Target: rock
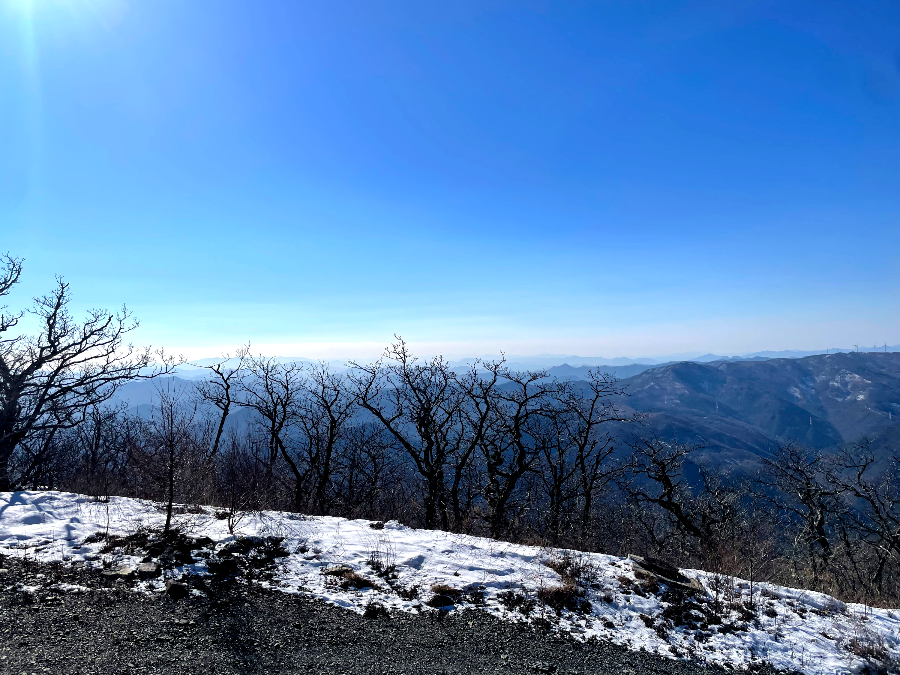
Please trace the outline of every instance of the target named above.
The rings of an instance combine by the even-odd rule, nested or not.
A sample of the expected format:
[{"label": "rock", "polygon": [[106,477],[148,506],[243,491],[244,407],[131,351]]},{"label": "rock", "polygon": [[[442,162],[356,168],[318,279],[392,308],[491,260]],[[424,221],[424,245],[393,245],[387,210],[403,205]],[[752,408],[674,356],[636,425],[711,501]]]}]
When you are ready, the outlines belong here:
[{"label": "rock", "polygon": [[160,571],[158,564],[151,562],[143,562],[136,567],[136,572],[139,578],[143,580],[155,577],[159,575]]},{"label": "rock", "polygon": [[655,577],[661,582],[669,586],[690,593],[706,591],[698,580],[689,578],[680,573],[680,569],[664,561],[658,559],[629,554],[628,559],[632,562],[632,566],[636,570]]},{"label": "rock", "polygon": [[166,582],[166,592],[168,596],[174,600],[178,600],[186,598],[188,596],[189,592],[187,585],[183,583],[171,580]]},{"label": "rock", "polygon": [[226,578],[238,574],[239,570],[238,560],[231,558],[225,558],[218,560],[210,560],[208,564],[208,571],[214,576],[220,578]]},{"label": "rock", "polygon": [[106,570],[102,572],[102,576],[111,577],[126,578],[130,577],[134,574],[134,570],[127,566],[122,566]]},{"label": "rock", "polygon": [[371,523],[369,525],[371,529],[379,530],[383,530],[384,528],[384,522],[380,521],[376,521]]},{"label": "rock", "polygon": [[354,569],[348,565],[340,564],[323,569],[321,573],[324,575],[333,576],[343,576],[346,574],[354,571]]}]

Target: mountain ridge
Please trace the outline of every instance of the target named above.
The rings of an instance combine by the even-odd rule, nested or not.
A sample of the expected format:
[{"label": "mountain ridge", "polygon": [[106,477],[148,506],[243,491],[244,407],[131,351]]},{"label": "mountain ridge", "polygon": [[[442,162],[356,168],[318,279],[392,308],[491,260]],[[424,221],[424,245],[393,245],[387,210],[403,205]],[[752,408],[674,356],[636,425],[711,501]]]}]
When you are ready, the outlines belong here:
[{"label": "mountain ridge", "polygon": [[683,362],[650,369],[621,381],[627,388],[627,396],[623,401],[629,408],[646,413],[645,429],[667,439],[688,440],[706,445],[709,454],[720,454],[738,461],[747,461],[746,452],[763,456],[777,444],[794,441],[815,449],[827,449],[868,436],[880,456],[900,450],[900,354],[840,353],[791,359],[771,359],[763,361],[725,361],[706,364]]}]

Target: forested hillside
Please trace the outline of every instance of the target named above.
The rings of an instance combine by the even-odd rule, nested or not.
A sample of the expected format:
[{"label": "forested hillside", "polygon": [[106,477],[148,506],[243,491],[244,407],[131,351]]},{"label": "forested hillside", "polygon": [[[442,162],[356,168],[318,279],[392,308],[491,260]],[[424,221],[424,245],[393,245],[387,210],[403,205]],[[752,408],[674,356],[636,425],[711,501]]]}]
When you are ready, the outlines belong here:
[{"label": "forested hillside", "polygon": [[738,462],[754,464],[754,456],[766,456],[781,443],[793,441],[812,448],[824,449],[868,437],[880,459],[900,448],[900,353],[873,353],[869,352],[810,356],[799,359],[776,359],[765,361],[734,361],[705,364],[685,362],[650,369],[621,382],[627,387],[627,406],[648,413],[644,421],[644,428],[666,439],[705,445],[708,458],[717,462]]}]

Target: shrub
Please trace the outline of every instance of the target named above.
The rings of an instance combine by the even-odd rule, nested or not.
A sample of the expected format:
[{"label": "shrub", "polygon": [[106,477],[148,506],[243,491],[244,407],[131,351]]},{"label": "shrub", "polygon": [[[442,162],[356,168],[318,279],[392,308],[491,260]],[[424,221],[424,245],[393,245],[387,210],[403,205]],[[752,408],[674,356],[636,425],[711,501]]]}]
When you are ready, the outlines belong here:
[{"label": "shrub", "polygon": [[574,554],[567,551],[557,557],[547,560],[545,564],[559,574],[564,584],[568,586],[590,585],[596,581],[598,575],[596,566],[587,556]]},{"label": "shrub", "polygon": [[586,612],[590,610],[591,606],[590,602],[584,597],[584,592],[572,584],[542,588],[538,590],[538,598],[541,602],[555,610],[558,613],[565,609],[574,612]]},{"label": "shrub", "polygon": [[343,590],[353,589],[358,590],[369,588],[374,588],[374,584],[371,581],[354,571],[349,571],[343,574],[340,586]]},{"label": "shrub", "polygon": [[485,595],[483,587],[472,585],[464,590],[463,599],[473,605],[482,605],[484,602],[484,597]]},{"label": "shrub", "polygon": [[464,597],[464,591],[460,589],[444,584],[434,584],[431,588],[434,595],[426,604],[433,607],[440,607],[458,603]]},{"label": "shrub", "polygon": [[509,590],[498,593],[497,598],[500,603],[509,611],[518,611],[523,614],[530,614],[537,604],[536,600],[532,598],[528,598],[522,593]]},{"label": "shrub", "polygon": [[398,596],[404,600],[411,601],[417,599],[419,596],[419,587],[415,585],[408,587],[398,586],[393,589]]},{"label": "shrub", "polygon": [[376,575],[387,579],[396,578],[396,555],[391,541],[386,537],[379,537],[373,539],[370,543],[371,548],[367,563],[375,573]]},{"label": "shrub", "polygon": [[370,602],[365,606],[363,614],[364,618],[373,619],[383,616],[385,617],[389,616],[387,609],[381,605],[374,602]]}]

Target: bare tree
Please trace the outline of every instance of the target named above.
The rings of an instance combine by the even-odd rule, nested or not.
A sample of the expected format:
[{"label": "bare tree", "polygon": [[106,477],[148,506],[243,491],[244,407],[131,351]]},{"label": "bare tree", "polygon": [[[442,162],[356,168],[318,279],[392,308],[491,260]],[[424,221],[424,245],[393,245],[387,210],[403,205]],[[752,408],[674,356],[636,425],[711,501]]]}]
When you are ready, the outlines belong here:
[{"label": "bare tree", "polygon": [[770,502],[783,514],[799,524],[798,532],[794,541],[795,548],[805,552],[805,558],[810,566],[813,587],[819,587],[824,570],[828,568],[834,553],[829,531],[838,517],[847,510],[840,497],[849,488],[829,482],[830,460],[823,453],[812,451],[793,442],[778,447],[771,457],[763,458],[764,472],[757,480],[758,487],[757,496]]},{"label": "bare tree", "polygon": [[456,380],[464,398],[461,408],[460,433],[454,437],[456,446],[451,454],[452,475],[449,488],[449,505],[454,531],[462,531],[472,511],[475,500],[481,497],[482,489],[477,477],[476,463],[472,461],[474,453],[483,445],[483,440],[489,432],[495,413],[497,392],[505,357],[497,361],[483,361],[479,359],[472,363],[468,372]]},{"label": "bare tree", "polygon": [[313,513],[321,515],[327,514],[333,498],[331,491],[336,453],[339,449],[355,410],[356,399],[349,389],[345,378],[331,371],[325,362],[311,367],[301,385],[302,391],[295,408],[294,417],[298,430],[297,444],[303,456],[305,466],[312,482],[310,500]]},{"label": "bare tree", "polygon": [[449,528],[445,481],[448,465],[464,443],[463,412],[468,397],[447,364],[440,356],[419,364],[402,339],[397,336],[397,342],[387,348],[382,359],[371,365],[352,364],[354,368],[350,375],[359,403],[383,425],[412,460],[424,482],[424,524],[426,528]]},{"label": "bare tree", "polygon": [[540,454],[539,436],[535,433],[542,417],[547,411],[547,396],[553,386],[544,382],[547,371],[521,372],[504,369],[499,373],[505,381],[503,386],[493,388],[490,393],[491,413],[487,427],[481,437],[480,447],[483,457],[486,482],[484,493],[488,508],[487,519],[491,536],[500,537],[508,526],[510,512],[520,506],[514,500],[521,480],[533,467]]},{"label": "bare tree", "polygon": [[665,442],[657,438],[636,438],[632,446],[632,454],[627,467],[627,472],[619,482],[632,501],[639,506],[656,506],[665,513],[671,526],[681,535],[682,554],[685,546],[699,546],[703,559],[710,559],[712,550],[721,542],[723,532],[734,523],[739,506],[740,490],[701,467],[701,484],[692,487],[684,478],[685,460],[700,448],[695,445]]},{"label": "bare tree", "polygon": [[[852,498],[855,508],[848,509],[845,523],[875,557],[876,563],[870,577],[861,581],[877,589],[878,594],[885,591],[885,573],[890,564],[900,564],[900,456],[896,455],[888,459],[887,466],[880,471],[876,470],[876,457],[868,438],[863,438],[858,442],[845,447],[837,454],[828,470],[828,483]],[[853,547],[847,542],[847,548],[852,552]]]},{"label": "bare tree", "polygon": [[136,424],[127,414],[124,405],[96,407],[87,411],[85,421],[74,430],[75,440],[79,450],[79,472],[87,492],[97,497],[109,495],[111,485],[122,472],[128,460],[130,446],[134,435]]},{"label": "bare tree", "polygon": [[269,496],[273,486],[275,464],[280,454],[294,477],[294,489],[293,504],[296,509],[302,508],[305,473],[292,456],[288,448],[290,428],[295,419],[296,412],[304,390],[304,377],[302,367],[296,362],[281,363],[277,359],[258,356],[248,358],[240,379],[242,396],[237,404],[253,409],[260,417],[265,428],[268,452],[265,463],[264,489]]},{"label": "bare tree", "polygon": [[567,506],[579,497],[579,487],[574,478],[578,469],[576,461],[573,440],[568,434],[564,411],[555,408],[548,414],[540,417],[533,433],[541,452],[541,462],[537,469],[537,477],[543,488],[543,495],[546,499],[546,528],[554,545],[558,544],[565,526],[570,520],[570,510]]},{"label": "bare tree", "polygon": [[567,383],[559,388],[556,397],[560,405],[560,418],[564,427],[565,437],[574,449],[575,472],[581,504],[581,535],[582,541],[587,537],[590,527],[595,494],[623,472],[623,467],[615,465],[608,461],[616,448],[609,434],[602,431],[612,423],[630,423],[640,420],[640,414],[628,413],[619,403],[626,391],[614,376],[596,369],[591,369],[584,384]]},{"label": "bare tree", "polygon": [[[0,297],[6,296],[20,279],[22,268],[23,259],[12,257],[8,252],[0,257],[0,265],[2,265],[2,272],[0,272]],[[18,319],[22,316],[21,312],[14,315],[6,315],[7,308],[5,305],[0,308],[0,314],[3,318],[0,322],[0,327],[4,330],[15,325]]]},{"label": "bare tree", "polygon": [[[25,313],[7,314],[5,306],[0,312],[0,490],[9,490],[22,479],[10,473],[10,459],[21,444],[38,437],[52,437],[56,430],[71,428],[82,422],[87,411],[108,401],[119,387],[130,380],[155,376],[170,371],[175,363],[159,352],[160,366],[151,368],[153,354],[150,349],[137,349],[125,342],[126,335],[139,326],[125,307],[115,313],[91,309],[83,322],[76,322],[69,313],[70,292],[68,284],[59,278],[52,294],[36,298],[29,312],[40,326],[38,335],[11,334]],[[8,294],[21,276],[22,261],[7,255],[0,259],[0,296]]]},{"label": "bare tree", "polygon": [[212,444],[207,458],[211,460],[217,455],[227,419],[235,403],[234,398],[235,390],[238,384],[244,364],[249,355],[249,344],[238,349],[234,358],[226,355],[219,361],[211,365],[204,366],[210,373],[209,378],[199,381],[196,390],[200,402],[212,404],[219,412],[219,418]]},{"label": "bare tree", "polygon": [[217,459],[218,469],[218,484],[220,497],[227,509],[224,513],[229,533],[234,535],[237,524],[251,511],[259,508],[258,489],[261,478],[259,474],[260,464],[250,449],[253,444],[253,438],[249,435],[241,438],[234,428],[226,434],[223,451]]},{"label": "bare tree", "polygon": [[384,516],[386,507],[395,518],[405,508],[408,501],[405,489],[408,478],[396,458],[394,439],[379,422],[351,424],[344,432],[336,458],[338,465],[335,472],[337,485],[335,490],[339,513],[347,518],[362,515],[371,518]]},{"label": "bare tree", "polygon": [[158,386],[159,401],[153,405],[150,418],[146,423],[139,447],[134,453],[135,461],[152,482],[161,487],[166,504],[166,519],[163,533],[168,533],[172,527],[173,508],[178,488],[187,483],[189,465],[196,456],[206,454],[201,450],[205,441],[195,424],[197,408],[196,403],[183,400],[183,392],[168,390]]}]

